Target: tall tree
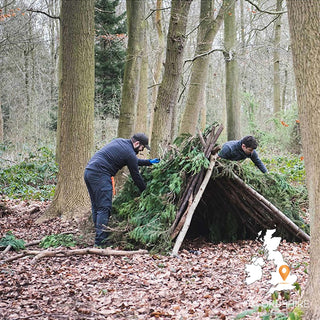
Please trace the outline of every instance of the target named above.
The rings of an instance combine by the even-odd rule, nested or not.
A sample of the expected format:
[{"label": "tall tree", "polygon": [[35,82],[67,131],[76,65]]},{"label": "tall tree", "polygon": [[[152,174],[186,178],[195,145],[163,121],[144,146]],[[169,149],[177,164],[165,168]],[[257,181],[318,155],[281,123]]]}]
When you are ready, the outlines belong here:
[{"label": "tall tree", "polygon": [[3,123],[3,120],[2,105],[0,100],[0,143],[3,143],[4,139]]},{"label": "tall tree", "polygon": [[154,108],[155,108],[158,91],[158,85],[161,80],[163,60],[165,44],[165,39],[162,24],[162,18],[161,14],[162,10],[162,6],[163,0],[156,0],[156,9],[154,20],[155,25],[157,33],[156,46],[152,50],[156,52],[155,61],[153,65],[154,66],[153,75],[153,82],[151,102],[150,118],[149,135],[152,140],[153,121],[154,115]]},{"label": "tall tree", "polygon": [[[281,15],[280,13],[275,23],[274,32],[274,43],[273,66],[273,78],[274,76],[273,85],[273,92],[274,110],[274,114],[276,117],[279,116],[279,113],[281,109],[281,99],[280,76],[280,51],[281,29]],[[282,10],[282,4],[283,0],[277,0],[276,11],[279,11],[278,12]]]},{"label": "tall tree", "polygon": [[240,109],[239,86],[239,71],[237,59],[237,54],[236,50],[237,38],[236,17],[235,12],[235,2],[232,0],[227,0],[228,9],[225,13],[224,20],[224,45],[225,49],[224,53],[225,59],[226,85],[225,84],[226,96],[227,124],[227,136],[228,140],[232,140],[239,139],[241,134],[240,129],[241,118],[240,117]]},{"label": "tall tree", "polygon": [[144,25],[145,5],[146,5],[145,1],[137,1],[127,0],[126,3],[127,13],[128,43],[125,66],[120,113],[118,128],[118,136],[120,137],[127,138],[131,136],[135,129],[135,124],[139,92],[140,74],[143,52]]},{"label": "tall tree", "polygon": [[225,0],[223,3],[216,18],[214,16],[215,11],[214,6],[215,0],[201,0],[201,3],[199,23],[197,38],[197,45],[194,59],[191,72],[191,76],[187,100],[185,110],[183,114],[179,131],[180,134],[185,133],[195,134],[199,119],[201,109],[205,107],[201,103],[204,99],[205,86],[207,82],[209,58],[209,52],[212,46],[212,43],[223,21],[225,6]]},{"label": "tall tree", "polygon": [[146,33],[147,29],[146,28],[146,24],[144,24],[143,37],[143,49],[144,47],[143,54],[141,63],[140,74],[140,78],[138,96],[137,108],[136,117],[135,127],[134,131],[139,132],[148,133],[148,55],[147,40]]},{"label": "tall tree", "polygon": [[116,9],[119,4],[119,0],[96,0],[95,26],[96,30],[95,61],[95,79],[96,83],[95,90],[96,109],[103,118],[109,115],[114,117],[118,117],[119,113],[121,98],[121,88],[124,70],[125,54],[125,46],[124,42],[126,29],[125,16],[125,12],[120,15],[116,13]]},{"label": "tall tree", "polygon": [[320,120],[320,75],[319,71],[320,59],[320,2],[316,0],[303,1],[299,0],[287,0],[288,14],[292,47],[293,59],[300,119],[301,126],[302,140],[305,161],[309,199],[309,203],[311,235],[309,277],[305,293],[303,298],[305,309],[304,319],[311,320],[316,320],[320,319],[320,271],[319,266],[320,248],[319,244],[320,240],[320,185],[319,181],[320,173],[320,138],[319,134]]},{"label": "tall tree", "polygon": [[94,97],[94,0],[62,0],[61,5],[60,19],[61,23],[60,34],[61,41],[60,46],[59,106],[58,119],[58,139],[59,143],[58,158],[59,169],[55,194],[52,203],[40,221],[44,220],[53,216],[61,216],[68,218],[81,216],[88,212],[89,200],[83,177],[83,171],[93,149],[93,119]]},{"label": "tall tree", "polygon": [[168,33],[167,38],[167,43],[165,67],[162,82],[159,88],[154,114],[151,147],[152,145],[152,155],[158,155],[161,150],[165,150],[173,138],[173,127],[176,122],[174,115],[179,92],[179,86],[183,68],[183,61],[186,36],[186,30],[189,10],[192,0],[172,0],[171,7],[171,13]]}]

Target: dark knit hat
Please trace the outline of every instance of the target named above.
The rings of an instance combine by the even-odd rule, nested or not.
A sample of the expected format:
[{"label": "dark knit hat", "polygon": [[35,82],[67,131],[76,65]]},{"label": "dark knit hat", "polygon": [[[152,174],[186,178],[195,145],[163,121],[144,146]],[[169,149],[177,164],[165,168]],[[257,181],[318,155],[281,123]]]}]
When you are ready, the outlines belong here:
[{"label": "dark knit hat", "polygon": [[148,138],[145,134],[141,133],[137,133],[133,135],[132,139],[136,140],[134,141],[139,141],[146,149],[150,150],[150,146],[148,144]]}]

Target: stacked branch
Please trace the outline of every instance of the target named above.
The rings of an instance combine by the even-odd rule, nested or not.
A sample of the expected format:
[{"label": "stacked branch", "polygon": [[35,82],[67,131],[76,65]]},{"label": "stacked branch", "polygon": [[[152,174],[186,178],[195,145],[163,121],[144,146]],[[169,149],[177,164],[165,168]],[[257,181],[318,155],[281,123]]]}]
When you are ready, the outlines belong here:
[{"label": "stacked branch", "polygon": [[[233,178],[242,189],[246,191],[246,197],[250,199],[252,204],[250,208],[252,210],[247,210],[248,213],[252,215],[254,219],[259,220],[261,226],[263,226],[267,229],[268,228],[276,228],[280,227],[287,231],[288,233],[293,235],[297,238],[303,241],[310,241],[310,236],[302,230],[292,221],[283,213],[269,201],[256,191],[243,182],[239,177],[233,174]],[[239,187],[236,189],[239,190]],[[241,201],[238,202],[241,204]]]},{"label": "stacked branch", "polygon": [[[180,205],[174,221],[171,227],[170,232],[172,239],[176,238],[185,223],[190,208],[196,199],[195,198],[197,194],[204,179],[206,169],[202,169],[201,171],[194,175],[190,176],[187,182],[185,190],[180,200]],[[220,127],[214,126],[211,131],[205,140],[200,131],[198,132],[199,136],[201,142],[203,147],[203,151],[207,159],[210,159],[210,155],[216,155],[219,149],[216,145],[218,139],[223,129],[222,125],[218,126]],[[213,166],[215,159],[209,163]]]}]

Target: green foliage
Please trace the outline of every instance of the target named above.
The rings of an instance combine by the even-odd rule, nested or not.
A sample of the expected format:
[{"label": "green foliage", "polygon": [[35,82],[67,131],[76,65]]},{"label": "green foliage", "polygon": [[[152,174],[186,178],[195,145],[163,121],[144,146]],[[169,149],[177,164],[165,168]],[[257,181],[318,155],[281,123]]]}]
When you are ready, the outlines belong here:
[{"label": "green foliage", "polygon": [[268,168],[269,172],[278,173],[283,176],[291,182],[296,182],[304,186],[306,176],[305,172],[305,168],[303,158],[293,155],[286,156],[281,156],[273,157],[272,159],[264,158],[263,161]]},{"label": "green foliage", "polygon": [[277,117],[273,117],[264,122],[266,122],[265,128],[262,126],[258,127],[255,131],[249,131],[249,133],[255,135],[259,142],[259,149],[264,150],[268,155],[273,154],[286,154],[291,153],[297,155],[302,155],[302,146],[300,128],[300,124],[298,114],[298,110],[296,104],[290,108],[286,110],[281,112]]},{"label": "green foliage", "polygon": [[267,320],[301,320],[302,318],[302,313],[301,309],[297,308],[296,308],[291,312],[286,313],[282,312],[280,312],[278,305],[277,307],[277,302],[272,304],[265,304],[257,306],[252,309],[248,310],[246,310],[235,317],[235,319],[243,319],[247,317],[247,316],[251,316],[255,314],[260,314],[260,319]]},{"label": "green foliage", "polygon": [[56,248],[61,246],[66,247],[72,247],[76,246],[76,242],[73,235],[71,234],[55,234],[47,236],[41,241],[40,246],[40,247],[45,248],[49,248],[51,247]]},{"label": "green foliage", "polygon": [[[277,320],[302,320],[303,312],[299,306],[294,307],[294,304],[285,303],[288,310],[286,313],[280,312],[279,304],[281,296],[286,302],[290,300],[290,291],[285,290],[280,292],[274,291],[271,296],[272,302],[271,304],[265,304],[256,306],[253,308],[245,311],[237,315],[235,319],[242,319],[248,316],[253,315],[257,313],[261,313],[260,318],[264,320],[268,320],[272,319]],[[300,284],[295,283],[296,290],[301,294]],[[280,309],[283,310],[283,307]]]},{"label": "green foliage", "polygon": [[25,249],[25,241],[21,239],[17,239],[12,232],[13,231],[8,231],[5,236],[0,239],[0,247],[6,247],[10,245],[15,251],[18,251],[22,249]]},{"label": "green foliage", "polygon": [[259,106],[252,94],[245,92],[242,97],[242,101],[244,108],[244,113],[246,117],[246,122],[248,127],[248,131],[253,135],[257,136],[258,130],[259,132],[258,127],[256,119],[256,113],[259,108]]},{"label": "green foliage", "polygon": [[28,156],[22,162],[6,167],[1,167],[0,172],[0,194],[5,195],[11,198],[44,200],[52,198],[54,194],[56,173],[58,172],[57,166],[54,160],[54,154],[48,147],[42,147],[37,150],[37,152],[30,152]]},{"label": "green foliage", "polygon": [[121,87],[124,68],[125,56],[125,37],[126,27],[124,19],[125,17],[125,13],[119,16],[116,15],[116,8],[119,4],[119,0],[114,1],[106,0],[97,0],[96,3],[97,10],[95,15],[96,35],[95,55],[96,97],[96,109],[101,115],[105,116],[110,115],[114,117],[118,117],[121,97]]},{"label": "green foliage", "polygon": [[129,178],[122,191],[114,201],[113,208],[117,215],[118,219],[122,219],[125,224],[130,223],[130,230],[126,235],[129,242],[137,242],[147,247],[165,249],[170,247],[171,243],[169,235],[169,228],[174,221],[177,208],[177,203],[181,192],[186,181],[187,176],[196,174],[203,168],[207,168],[209,164],[208,160],[204,155],[200,142],[197,138],[192,138],[189,136],[184,136],[176,139],[175,144],[171,150],[167,153],[160,163],[149,167],[144,167],[141,171],[144,178],[147,182],[147,189],[138,197],[139,194],[131,178]]}]

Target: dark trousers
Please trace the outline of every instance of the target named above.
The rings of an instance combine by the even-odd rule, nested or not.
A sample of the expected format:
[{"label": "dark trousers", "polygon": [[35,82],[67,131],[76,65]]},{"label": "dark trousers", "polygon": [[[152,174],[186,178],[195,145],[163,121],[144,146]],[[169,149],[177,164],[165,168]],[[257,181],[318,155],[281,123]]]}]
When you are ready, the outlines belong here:
[{"label": "dark trousers", "polygon": [[111,177],[108,175],[100,173],[90,170],[86,169],[84,175],[84,179],[90,196],[92,208],[92,216],[95,229],[96,233],[95,240],[95,245],[103,245],[107,240],[108,234],[106,231],[106,227],[108,223],[112,205],[112,186]]}]

